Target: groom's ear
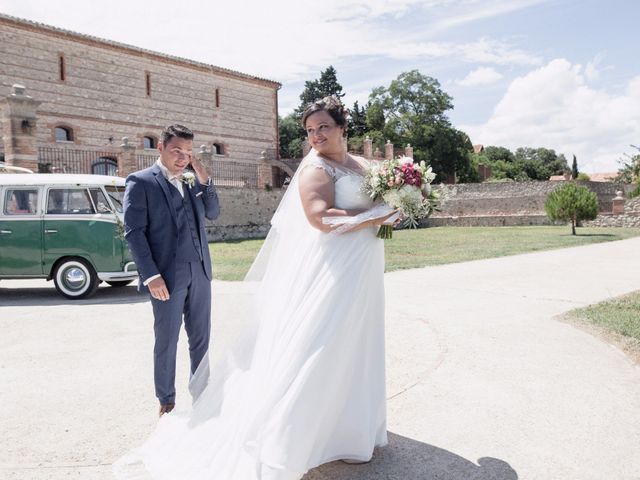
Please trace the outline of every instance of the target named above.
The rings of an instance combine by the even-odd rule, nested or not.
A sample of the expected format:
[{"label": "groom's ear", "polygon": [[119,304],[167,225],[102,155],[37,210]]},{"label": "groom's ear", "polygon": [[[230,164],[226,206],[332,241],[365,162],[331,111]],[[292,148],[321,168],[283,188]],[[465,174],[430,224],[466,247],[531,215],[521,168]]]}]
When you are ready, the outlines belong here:
[{"label": "groom's ear", "polygon": [[157,149],[159,153],[163,153],[162,152],[164,148],[164,146],[162,142],[158,142]]}]

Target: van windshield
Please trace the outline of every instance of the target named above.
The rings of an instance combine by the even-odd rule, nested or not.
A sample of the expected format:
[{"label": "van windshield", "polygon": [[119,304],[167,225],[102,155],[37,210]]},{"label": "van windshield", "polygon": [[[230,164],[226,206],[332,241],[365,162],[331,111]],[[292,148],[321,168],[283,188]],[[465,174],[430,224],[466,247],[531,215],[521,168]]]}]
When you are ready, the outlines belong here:
[{"label": "van windshield", "polygon": [[106,191],[117,212],[122,213],[123,211],[123,206],[124,187],[110,186],[105,186]]}]

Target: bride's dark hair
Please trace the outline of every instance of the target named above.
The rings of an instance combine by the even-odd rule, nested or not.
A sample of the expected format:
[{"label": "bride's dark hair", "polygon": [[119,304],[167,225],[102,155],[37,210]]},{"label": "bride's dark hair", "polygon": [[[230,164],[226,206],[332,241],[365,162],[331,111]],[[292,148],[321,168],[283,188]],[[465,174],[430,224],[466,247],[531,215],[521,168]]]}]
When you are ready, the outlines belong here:
[{"label": "bride's dark hair", "polygon": [[320,111],[326,111],[332,118],[338,126],[343,127],[344,136],[346,136],[348,112],[347,110],[341,102],[336,96],[332,95],[315,101],[307,105],[303,113],[301,120],[302,127],[306,129],[306,122],[309,116]]}]

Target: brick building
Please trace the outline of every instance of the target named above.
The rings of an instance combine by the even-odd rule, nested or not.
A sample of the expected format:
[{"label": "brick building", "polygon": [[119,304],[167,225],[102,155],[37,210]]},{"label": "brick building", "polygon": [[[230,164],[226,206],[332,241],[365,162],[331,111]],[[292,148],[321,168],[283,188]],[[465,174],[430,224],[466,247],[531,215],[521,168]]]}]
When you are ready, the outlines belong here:
[{"label": "brick building", "polygon": [[[277,107],[279,83],[219,67],[138,48],[0,14],[0,108],[3,114],[0,134],[3,140],[0,154],[7,163],[47,171],[87,171],[91,173],[117,173],[121,175],[149,164],[154,158],[159,132],[169,123],[184,123],[196,133],[195,146],[204,145],[213,165],[235,165],[258,186],[259,167],[266,159],[277,163],[278,141]],[[17,84],[27,88],[13,87]]]}]

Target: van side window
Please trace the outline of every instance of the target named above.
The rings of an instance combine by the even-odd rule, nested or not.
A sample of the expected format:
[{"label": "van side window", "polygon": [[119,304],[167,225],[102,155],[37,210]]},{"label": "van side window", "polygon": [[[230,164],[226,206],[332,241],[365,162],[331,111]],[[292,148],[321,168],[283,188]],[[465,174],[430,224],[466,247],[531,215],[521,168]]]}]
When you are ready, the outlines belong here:
[{"label": "van side window", "polygon": [[89,191],[93,205],[94,210],[98,213],[112,213],[111,208],[103,192],[100,188],[90,188]]},{"label": "van side window", "polygon": [[46,212],[49,214],[91,214],[95,213],[91,200],[86,189],[80,189],[63,188],[59,189],[50,189],[48,195]]},{"label": "van side window", "polygon": [[5,193],[4,206],[4,214],[9,215],[35,215],[37,212],[37,205],[38,193],[37,189],[7,189]]},{"label": "van side window", "polygon": [[113,204],[115,208],[118,213],[123,213],[123,207],[124,187],[110,186],[105,186],[105,189]]}]

